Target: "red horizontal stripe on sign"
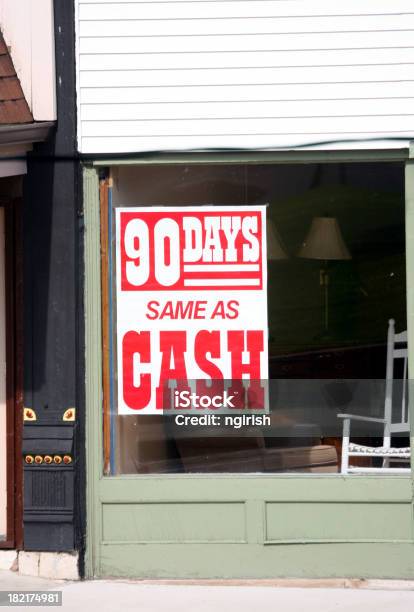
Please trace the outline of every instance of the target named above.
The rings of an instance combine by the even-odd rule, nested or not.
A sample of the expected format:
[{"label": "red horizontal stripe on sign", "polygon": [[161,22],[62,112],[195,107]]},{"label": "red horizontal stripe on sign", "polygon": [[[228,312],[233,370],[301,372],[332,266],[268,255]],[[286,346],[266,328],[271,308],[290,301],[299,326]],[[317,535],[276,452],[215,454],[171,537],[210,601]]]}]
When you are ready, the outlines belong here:
[{"label": "red horizontal stripe on sign", "polygon": [[260,264],[238,264],[216,263],[211,264],[207,263],[200,263],[198,264],[184,264],[184,272],[213,272],[217,271],[222,272],[260,272]]},{"label": "red horizontal stripe on sign", "polygon": [[204,279],[193,278],[189,279],[185,279],[183,284],[187,286],[202,287],[204,286],[209,288],[216,287],[225,288],[227,284],[227,286],[232,287],[232,289],[247,287],[255,287],[260,288],[261,282],[259,278],[242,279],[236,278],[231,279],[227,278],[218,278]]},{"label": "red horizontal stripe on sign", "polygon": [[183,278],[194,278],[196,277],[208,279],[209,278],[256,278],[260,279],[260,274],[248,272],[240,273],[242,272],[222,272],[224,273],[216,272],[198,272],[192,273],[186,272],[183,276]]}]

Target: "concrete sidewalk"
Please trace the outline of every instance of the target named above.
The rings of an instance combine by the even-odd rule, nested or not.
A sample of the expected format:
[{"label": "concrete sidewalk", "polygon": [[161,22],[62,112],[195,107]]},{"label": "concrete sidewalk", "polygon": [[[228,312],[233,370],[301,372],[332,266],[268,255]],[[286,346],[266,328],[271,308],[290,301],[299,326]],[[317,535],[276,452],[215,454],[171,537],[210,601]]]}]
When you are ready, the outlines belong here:
[{"label": "concrete sidewalk", "polygon": [[[399,589],[389,589],[385,583],[383,588],[302,588],[255,585],[250,585],[182,584],[178,585],[135,581],[105,580],[75,582],[55,581],[21,576],[14,573],[2,571],[0,575],[0,590],[61,590],[63,598],[63,610],[77,612],[98,610],[98,612],[136,610],[143,612],[220,612],[224,610],[228,612],[268,612],[278,610],[282,612],[360,612],[411,612],[414,608],[414,585],[404,585]],[[36,607],[37,610],[51,610],[51,607]],[[28,606],[19,606],[18,610],[29,610]]]}]

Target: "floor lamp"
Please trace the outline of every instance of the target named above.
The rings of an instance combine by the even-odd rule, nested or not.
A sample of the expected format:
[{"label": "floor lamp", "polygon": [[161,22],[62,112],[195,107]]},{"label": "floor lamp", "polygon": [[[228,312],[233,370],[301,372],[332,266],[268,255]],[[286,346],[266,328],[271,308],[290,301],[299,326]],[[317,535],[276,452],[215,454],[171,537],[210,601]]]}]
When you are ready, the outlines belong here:
[{"label": "floor lamp", "polygon": [[320,269],[320,287],[323,292],[324,308],[324,330],[322,337],[329,338],[329,281],[328,262],[331,260],[351,260],[351,255],[345,243],[341,233],[338,221],[335,217],[324,216],[313,218],[312,222],[307,235],[298,253],[298,257],[316,260],[323,262]]},{"label": "floor lamp", "polygon": [[267,259],[270,261],[274,261],[278,260],[289,259],[287,254],[284,247],[275,224],[271,218],[267,217],[266,222],[267,246]]}]

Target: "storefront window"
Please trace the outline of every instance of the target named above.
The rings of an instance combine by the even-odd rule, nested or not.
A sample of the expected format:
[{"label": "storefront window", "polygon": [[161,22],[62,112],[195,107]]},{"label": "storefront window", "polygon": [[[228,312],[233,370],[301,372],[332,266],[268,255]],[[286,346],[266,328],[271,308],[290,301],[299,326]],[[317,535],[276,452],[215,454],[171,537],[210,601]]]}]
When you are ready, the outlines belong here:
[{"label": "storefront window", "polygon": [[[128,166],[112,167],[109,197],[102,197],[104,364],[104,460],[106,474],[266,472],[338,473],[342,472],[408,470],[409,457],[406,314],[404,169],[402,164],[366,164]],[[124,390],[120,395],[123,344],[133,338],[148,339],[148,352],[132,349],[130,363],[130,385],[133,391],[156,366],[166,372],[163,383],[169,388],[168,371],[177,372],[174,352],[168,352],[150,335],[151,329],[176,331],[175,320],[191,345],[197,331],[197,303],[208,303],[210,288],[186,287],[187,300],[184,304],[175,279],[151,304],[139,299],[140,292],[119,294],[125,263],[118,251],[120,231],[133,254],[127,262],[139,285],[153,290],[164,273],[169,275],[179,257],[166,223],[160,224],[158,237],[169,252],[167,259],[156,252],[151,261],[146,244],[146,234],[139,231],[139,208],[151,215],[151,206],[158,219],[175,221],[177,207],[188,207],[193,219],[223,214],[218,231],[227,255],[211,255],[210,271],[216,304],[223,298],[224,315],[219,317],[218,330],[227,336],[211,336],[206,366],[214,385],[223,373],[222,389],[234,386],[223,363],[223,352],[231,350],[231,341],[244,343],[240,351],[240,377],[256,385],[255,398],[263,396],[262,406],[223,414],[218,424],[203,416],[221,414],[208,409],[190,412],[198,417],[193,422],[164,404],[151,410],[124,400]],[[255,336],[229,337],[228,332],[236,331],[238,293],[257,282],[253,292],[245,293],[250,315],[243,324],[246,330],[264,329],[265,348]],[[254,239],[263,240],[264,261],[255,253],[235,272],[232,250],[252,248]],[[195,345],[185,347],[182,352],[183,380],[197,358]],[[195,238],[187,221],[189,242],[188,267],[199,265]],[[137,232],[126,237],[121,216],[134,221]],[[188,379],[174,382],[192,390],[200,382],[187,375]],[[225,264],[230,272],[224,281],[214,266],[218,262]],[[263,211],[263,233],[253,217]],[[253,367],[266,354],[266,367]],[[241,237],[244,217],[246,221],[245,243]],[[255,380],[255,372],[261,372],[261,380]]]}]

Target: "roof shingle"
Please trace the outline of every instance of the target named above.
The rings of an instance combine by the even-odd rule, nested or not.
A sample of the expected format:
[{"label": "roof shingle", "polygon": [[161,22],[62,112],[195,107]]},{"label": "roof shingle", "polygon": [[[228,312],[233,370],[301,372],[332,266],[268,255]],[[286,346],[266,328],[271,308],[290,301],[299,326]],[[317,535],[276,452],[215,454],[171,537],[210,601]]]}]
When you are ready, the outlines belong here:
[{"label": "roof shingle", "polygon": [[33,123],[33,117],[30,111],[14,67],[11,57],[1,33],[0,34],[0,125],[11,124]]}]

